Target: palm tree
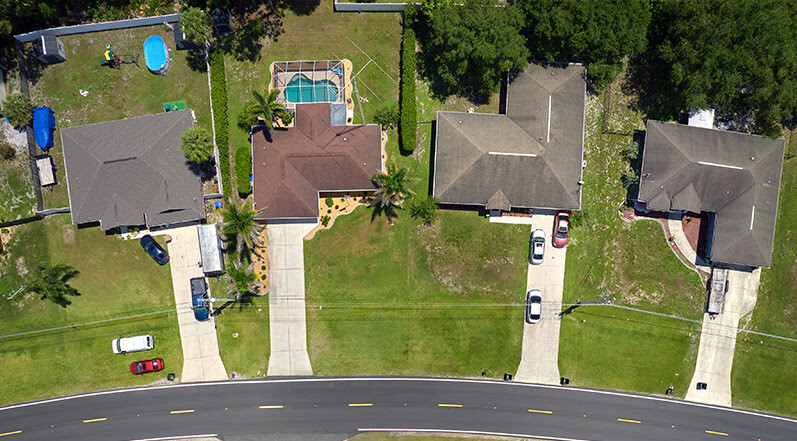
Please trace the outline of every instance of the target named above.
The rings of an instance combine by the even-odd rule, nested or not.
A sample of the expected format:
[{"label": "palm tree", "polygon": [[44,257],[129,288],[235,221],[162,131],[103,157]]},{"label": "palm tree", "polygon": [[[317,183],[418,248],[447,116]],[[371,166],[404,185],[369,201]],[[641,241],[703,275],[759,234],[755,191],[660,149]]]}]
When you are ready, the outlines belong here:
[{"label": "palm tree", "polygon": [[248,127],[255,125],[261,121],[263,121],[268,129],[272,129],[278,117],[285,124],[292,122],[293,116],[284,105],[278,102],[277,99],[281,91],[275,88],[270,91],[266,97],[264,97],[256,91],[252,92],[255,101],[248,104],[245,109],[242,120],[247,122]]},{"label": "palm tree", "polygon": [[393,161],[393,165],[387,167],[388,174],[378,173],[371,177],[371,180],[379,186],[376,192],[378,198],[377,202],[384,209],[390,207],[401,207],[405,199],[409,195],[415,195],[414,191],[407,187],[407,184],[418,181],[417,178],[407,177],[408,169],[404,168],[398,168]]},{"label": "palm tree", "polygon": [[421,200],[415,200],[410,207],[410,212],[412,217],[421,219],[427,225],[431,225],[437,218],[437,212],[439,201],[439,199],[433,196],[429,196],[425,199]]},{"label": "palm tree", "polygon": [[40,295],[42,299],[48,299],[62,307],[65,308],[72,302],[65,297],[70,296],[75,297],[81,295],[76,289],[68,284],[70,280],[79,274],[79,271],[69,265],[61,264],[51,266],[44,262],[40,262],[37,266],[35,277],[28,285],[27,290]]},{"label": "palm tree", "polygon": [[182,133],[181,138],[181,148],[189,161],[197,163],[203,163],[214,157],[214,150],[211,136],[207,131],[202,128],[191,128]]},{"label": "palm tree", "polygon": [[253,270],[254,268],[254,263],[250,264],[246,269],[237,261],[233,266],[228,268],[226,274],[222,277],[228,282],[227,291],[227,295],[233,295],[237,301],[245,297],[257,294],[256,290],[262,286],[260,282],[256,280],[256,275]]},{"label": "palm tree", "polygon": [[195,7],[188,7],[182,14],[178,23],[181,30],[186,35],[186,39],[192,42],[202,44],[211,38],[212,27],[211,18],[203,9]]},{"label": "palm tree", "polygon": [[258,237],[263,229],[255,223],[254,219],[257,213],[255,210],[245,205],[240,207],[234,203],[230,203],[223,212],[223,219],[222,232],[226,242],[231,244],[238,256],[238,262],[240,262],[245,250],[251,250],[255,244],[262,245],[262,241]]}]

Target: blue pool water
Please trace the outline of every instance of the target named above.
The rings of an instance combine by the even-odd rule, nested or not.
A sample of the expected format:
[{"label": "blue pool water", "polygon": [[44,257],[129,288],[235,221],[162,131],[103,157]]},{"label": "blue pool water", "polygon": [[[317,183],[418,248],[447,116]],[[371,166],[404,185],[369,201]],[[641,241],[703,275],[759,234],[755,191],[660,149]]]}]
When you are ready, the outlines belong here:
[{"label": "blue pool water", "polygon": [[157,36],[149,36],[144,43],[144,49],[145,61],[148,69],[154,73],[161,74],[165,73],[169,66],[168,53],[165,43],[161,37]]},{"label": "blue pool water", "polygon": [[296,74],[290,80],[284,90],[284,95],[287,101],[295,103],[320,102],[332,102],[337,100],[338,87],[332,81],[328,80],[313,81],[303,74]]}]

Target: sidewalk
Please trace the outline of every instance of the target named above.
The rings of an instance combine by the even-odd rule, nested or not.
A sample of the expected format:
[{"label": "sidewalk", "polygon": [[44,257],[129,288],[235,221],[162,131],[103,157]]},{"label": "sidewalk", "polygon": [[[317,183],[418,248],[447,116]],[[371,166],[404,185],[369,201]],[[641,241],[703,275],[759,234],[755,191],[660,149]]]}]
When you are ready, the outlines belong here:
[{"label": "sidewalk", "polygon": [[313,375],[312,369],[307,351],[304,270],[303,247],[304,238],[317,224],[301,223],[292,224],[267,224],[266,229],[268,241],[269,279],[270,283],[269,302],[270,341],[271,351],[267,376],[278,376]]},{"label": "sidewalk", "polygon": [[[524,331],[521,361],[516,374],[516,380],[522,382],[549,384],[559,384],[558,353],[560,326],[561,321],[559,315],[561,308],[563,292],[563,282],[565,270],[566,248],[553,248],[552,243],[552,234],[554,222],[554,215],[546,215],[534,214],[530,233],[536,229],[542,229],[546,234],[545,254],[543,263],[539,265],[528,265],[527,290],[538,289],[542,294],[542,316],[539,323],[533,324],[524,323]],[[519,301],[525,301],[525,293],[518,293]],[[522,316],[517,318],[523,320]]]},{"label": "sidewalk", "polygon": [[[751,312],[755,306],[761,270],[757,269],[752,272],[729,270],[729,288],[725,298],[724,312],[712,319],[708,314],[704,314],[703,323],[695,371],[685,398],[691,401],[717,405],[731,406],[731,372],[737,334],[736,328],[741,317]],[[697,390],[697,382],[707,383],[706,390]]]},{"label": "sidewalk", "polygon": [[162,233],[170,235],[172,239],[168,246],[172,276],[172,280],[184,359],[181,382],[219,381],[229,379],[219,354],[215,323],[212,315],[209,320],[202,322],[196,320],[193,313],[189,279],[205,276],[198,264],[201,259],[196,224],[167,230]]},{"label": "sidewalk", "polygon": [[683,230],[683,225],[681,219],[681,215],[677,213],[669,213],[667,219],[668,228],[673,238],[673,241],[678,249],[684,256],[684,257],[696,267],[706,272],[710,272],[710,265],[704,260],[698,256],[690,244]]}]

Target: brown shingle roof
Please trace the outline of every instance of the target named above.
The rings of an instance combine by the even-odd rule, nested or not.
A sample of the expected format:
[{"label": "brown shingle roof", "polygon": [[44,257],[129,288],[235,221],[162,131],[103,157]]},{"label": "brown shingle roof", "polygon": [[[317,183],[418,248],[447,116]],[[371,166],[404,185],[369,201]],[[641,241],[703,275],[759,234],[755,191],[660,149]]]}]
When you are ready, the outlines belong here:
[{"label": "brown shingle roof", "polygon": [[318,193],[322,191],[342,191],[373,190],[377,187],[369,178],[382,169],[381,158],[381,129],[380,125],[331,126],[330,103],[316,104],[297,104],[294,127],[273,129],[270,134],[263,130],[256,131],[252,136],[253,160],[253,193],[255,209],[260,210],[257,219],[311,218],[318,217]]}]

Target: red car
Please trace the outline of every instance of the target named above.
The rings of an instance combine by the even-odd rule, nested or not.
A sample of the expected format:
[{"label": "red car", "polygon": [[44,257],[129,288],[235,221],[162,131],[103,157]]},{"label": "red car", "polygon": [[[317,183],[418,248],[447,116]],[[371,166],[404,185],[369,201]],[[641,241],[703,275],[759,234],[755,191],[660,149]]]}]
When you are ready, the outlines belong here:
[{"label": "red car", "polygon": [[130,368],[131,372],[136,375],[141,374],[160,371],[164,368],[164,363],[161,358],[157,358],[148,360],[138,361],[131,363]]},{"label": "red car", "polygon": [[569,220],[570,214],[567,212],[558,212],[555,218],[555,229],[553,237],[553,246],[556,247],[561,248],[566,246],[569,230]]}]

